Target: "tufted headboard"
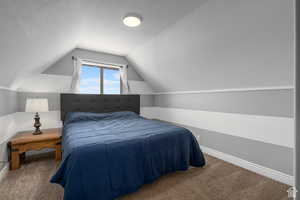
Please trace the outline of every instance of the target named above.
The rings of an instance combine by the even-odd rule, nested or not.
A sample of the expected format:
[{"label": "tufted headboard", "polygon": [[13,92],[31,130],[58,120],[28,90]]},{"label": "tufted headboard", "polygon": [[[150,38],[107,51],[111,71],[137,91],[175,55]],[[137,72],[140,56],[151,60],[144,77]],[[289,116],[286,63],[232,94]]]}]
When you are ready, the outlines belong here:
[{"label": "tufted headboard", "polygon": [[140,95],[108,95],[86,94],[61,94],[60,96],[61,116],[61,120],[64,121],[65,117],[68,112],[86,112],[103,113],[107,112],[126,111],[132,111],[140,115]]}]

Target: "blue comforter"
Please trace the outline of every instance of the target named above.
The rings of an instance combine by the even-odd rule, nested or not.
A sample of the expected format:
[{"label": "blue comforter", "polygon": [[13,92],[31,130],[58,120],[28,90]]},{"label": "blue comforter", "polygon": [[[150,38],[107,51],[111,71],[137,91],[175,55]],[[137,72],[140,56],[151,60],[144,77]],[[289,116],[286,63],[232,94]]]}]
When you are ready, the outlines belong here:
[{"label": "blue comforter", "polygon": [[146,119],[132,112],[120,112],[101,114],[76,112],[78,113],[69,113],[64,125],[62,142],[63,150],[63,159],[56,173],[51,180],[52,183],[57,183],[64,187],[64,200],[111,200],[121,195],[136,191],[140,187],[144,184],[150,182],[167,173],[179,170],[187,170],[190,165],[200,167],[205,165],[204,157],[194,136],[189,130],[168,123]]}]

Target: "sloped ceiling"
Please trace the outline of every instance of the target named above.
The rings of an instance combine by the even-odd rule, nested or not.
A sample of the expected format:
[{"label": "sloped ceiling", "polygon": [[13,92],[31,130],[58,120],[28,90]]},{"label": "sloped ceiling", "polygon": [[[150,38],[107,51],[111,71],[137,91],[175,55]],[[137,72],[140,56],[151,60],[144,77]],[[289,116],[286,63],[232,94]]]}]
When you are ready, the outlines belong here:
[{"label": "sloped ceiling", "polygon": [[24,1],[12,0],[1,0],[0,3],[0,58],[1,62],[0,71],[0,86],[9,87],[17,80],[32,73],[36,73],[42,70],[72,48],[76,47],[76,42],[78,38],[77,28],[79,27],[80,23],[77,16],[78,5],[72,3],[72,0],[61,1],[33,0]]},{"label": "sloped ceiling", "polygon": [[[143,78],[152,86],[155,91],[180,91],[210,89],[254,87],[267,87],[293,85],[293,36],[293,18],[294,14],[293,1],[273,0],[183,0],[63,0],[0,0],[0,86],[17,88],[23,78],[35,74],[40,73],[53,63],[76,47],[122,55],[126,56]],[[135,11],[143,16],[142,26],[135,28],[127,28],[122,23],[122,16]]]},{"label": "sloped ceiling", "polygon": [[[23,78],[36,73],[40,73],[57,60],[76,47],[78,47],[122,55],[127,55],[138,46],[143,44],[152,38],[203,3],[206,0],[163,0],[159,1],[139,0],[28,0],[24,1],[16,0],[1,0],[0,3],[0,71],[0,86],[5,87],[17,87],[18,83]],[[142,26],[131,29],[124,26],[121,19],[125,15],[130,12],[135,12],[141,14],[144,20]]]},{"label": "sloped ceiling", "polygon": [[293,1],[271,0],[228,0],[224,1],[210,0],[209,1],[188,14],[147,42],[134,50],[127,57],[137,68],[139,73],[152,87],[155,91],[162,92],[188,91],[243,88],[276,87],[288,87],[293,86],[294,56],[294,14]]}]

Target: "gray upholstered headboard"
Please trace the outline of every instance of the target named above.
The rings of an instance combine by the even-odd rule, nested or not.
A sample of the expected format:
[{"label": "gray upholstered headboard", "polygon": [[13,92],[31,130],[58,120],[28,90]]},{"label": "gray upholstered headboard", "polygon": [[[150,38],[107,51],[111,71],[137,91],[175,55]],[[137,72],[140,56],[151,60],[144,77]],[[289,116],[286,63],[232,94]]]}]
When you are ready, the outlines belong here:
[{"label": "gray upholstered headboard", "polygon": [[85,112],[104,113],[108,112],[127,111],[132,111],[140,115],[140,95],[106,95],[84,94],[61,94],[60,98],[61,104],[61,120],[64,121],[67,113],[70,112]]}]

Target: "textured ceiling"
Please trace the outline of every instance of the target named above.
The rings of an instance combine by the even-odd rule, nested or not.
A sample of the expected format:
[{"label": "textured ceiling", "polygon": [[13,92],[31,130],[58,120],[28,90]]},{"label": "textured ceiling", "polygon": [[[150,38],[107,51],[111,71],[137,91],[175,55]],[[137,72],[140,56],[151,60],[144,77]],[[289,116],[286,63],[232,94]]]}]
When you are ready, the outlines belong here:
[{"label": "textured ceiling", "polygon": [[[12,87],[17,84],[19,80],[33,73],[39,73],[45,69],[72,49],[78,47],[122,55],[126,55],[152,38],[203,3],[205,0],[155,0],[151,1],[147,0],[28,0],[24,1],[16,0],[0,0],[0,58],[1,62],[0,71],[0,86],[5,87]],[[144,20],[142,26],[131,29],[124,26],[121,21],[122,17],[130,12],[136,12],[143,16]]]}]

